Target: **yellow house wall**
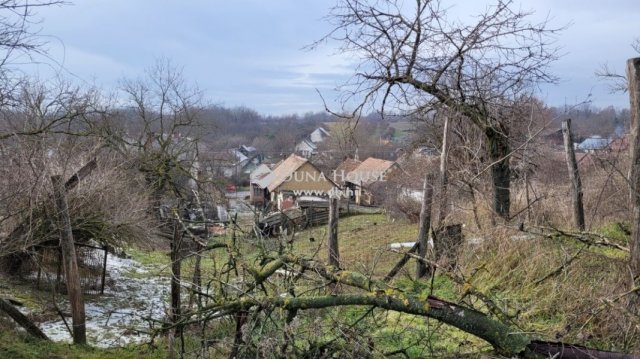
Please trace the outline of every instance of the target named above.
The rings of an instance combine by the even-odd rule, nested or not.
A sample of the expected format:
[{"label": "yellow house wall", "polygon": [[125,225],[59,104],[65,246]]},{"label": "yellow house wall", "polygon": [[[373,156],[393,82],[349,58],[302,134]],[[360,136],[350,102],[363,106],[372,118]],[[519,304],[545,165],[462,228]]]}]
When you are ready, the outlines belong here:
[{"label": "yellow house wall", "polygon": [[291,176],[289,180],[282,183],[275,191],[290,191],[294,190],[317,191],[324,191],[328,192],[335,187],[330,181],[326,179],[327,177],[322,178],[321,172],[312,165],[308,163],[305,163]]}]

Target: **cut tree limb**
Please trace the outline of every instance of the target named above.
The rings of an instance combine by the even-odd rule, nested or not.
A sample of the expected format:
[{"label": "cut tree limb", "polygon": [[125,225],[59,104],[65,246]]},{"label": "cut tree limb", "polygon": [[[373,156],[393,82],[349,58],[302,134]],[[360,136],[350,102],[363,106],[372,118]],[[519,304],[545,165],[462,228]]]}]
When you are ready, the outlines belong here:
[{"label": "cut tree limb", "polygon": [[356,272],[341,270],[325,266],[318,262],[290,256],[281,256],[264,265],[261,278],[286,264],[298,265],[304,270],[314,272],[330,282],[361,289],[366,292],[302,297],[284,296],[247,296],[207,306],[203,310],[211,313],[229,315],[236,313],[249,312],[254,309],[277,308],[292,311],[327,308],[343,306],[366,306],[432,318],[461,330],[484,340],[491,344],[497,353],[509,357],[548,358],[583,358],[624,359],[639,358],[632,355],[598,350],[570,344],[533,340],[526,333],[475,310],[431,296],[404,292],[383,282]]},{"label": "cut tree limb", "polygon": [[31,335],[35,337],[40,339],[49,340],[49,338],[30,320],[9,302],[11,301],[7,299],[0,298],[0,310],[7,314],[11,318]]}]

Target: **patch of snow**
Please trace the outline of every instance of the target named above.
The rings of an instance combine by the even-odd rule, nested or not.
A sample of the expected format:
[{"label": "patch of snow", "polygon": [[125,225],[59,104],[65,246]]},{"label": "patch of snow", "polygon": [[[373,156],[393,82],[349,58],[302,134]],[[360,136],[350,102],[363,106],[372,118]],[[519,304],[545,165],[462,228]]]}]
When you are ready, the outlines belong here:
[{"label": "patch of snow", "polygon": [[[111,284],[105,288],[105,294],[100,296],[85,296],[86,327],[89,344],[99,347],[114,347],[126,345],[132,343],[141,343],[149,339],[148,332],[153,321],[163,319],[167,314],[166,301],[169,291],[169,279],[161,276],[150,276],[146,278],[132,278],[132,274],[148,273],[151,269],[134,260],[121,258],[109,254],[107,258],[108,280]],[[54,341],[65,342],[72,342],[72,338],[62,320],[58,319],[41,323],[40,327],[47,336]],[[69,313],[67,301],[60,308]],[[71,325],[71,317],[66,320]]]},{"label": "patch of snow", "polygon": [[390,243],[388,247],[392,249],[409,248],[414,247],[412,246],[416,243],[414,242],[399,242],[397,243]]}]

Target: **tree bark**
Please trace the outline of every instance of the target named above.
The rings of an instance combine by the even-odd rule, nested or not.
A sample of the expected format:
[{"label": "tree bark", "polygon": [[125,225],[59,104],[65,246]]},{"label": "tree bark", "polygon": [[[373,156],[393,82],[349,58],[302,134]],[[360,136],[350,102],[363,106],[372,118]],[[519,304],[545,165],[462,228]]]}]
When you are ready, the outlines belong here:
[{"label": "tree bark", "polygon": [[332,294],[325,296],[301,297],[243,297],[243,299],[208,308],[215,311],[239,313],[255,306],[277,307],[289,310],[320,309],[341,306],[357,306],[361,305],[372,306],[384,309],[433,318],[442,322],[453,326],[487,341],[493,346],[498,353],[511,357],[526,351],[530,339],[524,334],[496,320],[490,318],[480,312],[462,307],[454,303],[447,302],[431,296],[423,298],[392,289],[382,282],[373,280],[359,273],[348,271],[333,272],[322,267],[312,267],[315,271],[325,278],[334,282],[362,289],[367,293]]},{"label": "tree bark", "polygon": [[78,344],[82,345],[86,344],[85,310],[84,305],[83,295],[77,263],[77,259],[75,249],[70,220],[68,206],[65,195],[65,187],[63,182],[61,176],[52,176],[51,180],[53,184],[54,194],[58,218],[58,227],[60,235],[60,243],[62,254],[67,288],[72,314],[72,332],[74,344]]},{"label": "tree bark", "polygon": [[339,215],[338,198],[329,198],[329,212],[328,235],[328,263],[336,268],[340,268],[340,260],[338,238],[338,221]]},{"label": "tree bark", "polygon": [[[420,258],[426,258],[429,244],[428,242],[429,232],[431,225],[431,216],[433,192],[433,177],[431,174],[427,173],[424,180],[423,187],[423,198],[421,207],[419,231],[417,240],[418,246],[418,254]],[[416,276],[418,279],[426,276],[432,271],[424,261],[417,261],[416,270]]]},{"label": "tree bark", "polygon": [[574,150],[573,139],[571,128],[571,119],[565,119],[562,124],[562,130],[569,176],[572,185],[573,193],[572,199],[574,218],[574,222],[578,230],[583,231],[585,230],[585,222],[583,204],[583,194],[581,180]]},{"label": "tree bark", "polygon": [[249,312],[255,309],[262,310],[275,307],[294,312],[299,310],[329,308],[341,306],[366,306],[432,318],[487,341],[498,354],[508,357],[547,358],[610,358],[623,359],[640,358],[633,355],[598,350],[570,344],[550,342],[531,339],[528,334],[503,322],[488,316],[481,312],[431,296],[399,290],[385,282],[357,272],[336,269],[311,260],[307,260],[294,256],[284,255],[265,264],[262,270],[248,269],[253,273],[257,283],[263,281],[285,265],[299,265],[302,271],[316,274],[333,284],[340,284],[365,291],[360,293],[351,289],[348,293],[338,294],[334,293],[324,296],[244,296],[236,299],[203,307],[203,313],[218,313],[222,315],[236,315]]},{"label": "tree bark", "polygon": [[175,323],[179,321],[180,313],[180,297],[181,267],[180,252],[181,232],[180,225],[176,222],[174,226],[173,238],[171,244],[171,268],[172,272],[171,285],[171,298],[172,322]]},{"label": "tree bark", "polygon": [[[171,262],[171,323],[179,323],[181,316],[181,259],[180,251],[182,236],[182,231],[180,223],[176,220],[174,221],[173,236],[171,243],[171,252],[170,256]],[[173,358],[175,349],[175,339],[181,335],[182,325],[176,325],[174,333],[169,333],[169,341],[174,344],[169,347],[168,358]]]},{"label": "tree bark", "polygon": [[448,179],[448,159],[449,147],[448,143],[449,135],[449,117],[448,114],[445,118],[443,133],[443,139],[441,152],[439,173],[440,179],[440,196],[438,216],[438,222],[435,228],[439,228],[442,226],[447,214],[447,201]]},{"label": "tree bark", "polygon": [[634,281],[640,279],[640,175],[640,74],[640,58],[632,58],[627,61],[627,70],[628,88],[630,99],[631,127],[630,136],[630,148],[631,166],[629,172],[630,195],[633,215],[632,231],[630,243],[630,266]]},{"label": "tree bark", "polygon": [[489,157],[492,164],[491,171],[492,176],[493,198],[493,209],[495,213],[506,221],[510,219],[509,213],[510,207],[510,177],[511,175],[509,161],[509,143],[508,134],[504,128],[500,129],[496,129],[493,127],[488,127],[485,131],[485,135],[487,139]]}]

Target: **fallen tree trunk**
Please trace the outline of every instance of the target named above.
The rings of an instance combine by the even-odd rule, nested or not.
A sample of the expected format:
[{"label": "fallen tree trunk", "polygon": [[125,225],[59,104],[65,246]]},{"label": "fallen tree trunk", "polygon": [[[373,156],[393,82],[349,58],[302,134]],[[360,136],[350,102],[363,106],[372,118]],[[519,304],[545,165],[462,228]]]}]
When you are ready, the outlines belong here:
[{"label": "fallen tree trunk", "polygon": [[9,302],[8,300],[0,298],[0,311],[2,311],[10,317],[19,325],[27,331],[31,335],[35,337],[40,339],[49,340],[49,338],[30,320]]},{"label": "fallen tree trunk", "polygon": [[334,270],[314,261],[305,260],[291,256],[282,256],[264,265],[262,270],[253,270],[255,278],[262,282],[278,269],[286,265],[299,265],[302,271],[315,272],[327,281],[361,289],[366,292],[303,297],[285,296],[243,296],[237,299],[208,306],[202,309],[218,316],[252,311],[252,309],[279,308],[291,311],[326,308],[342,306],[366,306],[432,318],[487,341],[498,354],[508,357],[545,358],[586,358],[623,359],[640,358],[634,355],[597,350],[576,345],[533,340],[527,334],[481,312],[431,296],[403,292],[388,285],[383,281],[373,279],[357,272]]},{"label": "fallen tree trunk", "polygon": [[317,309],[342,306],[372,306],[383,309],[433,318],[453,326],[487,341],[492,345],[499,354],[510,356],[524,353],[530,340],[526,335],[516,332],[509,327],[498,321],[489,318],[482,313],[431,297],[423,299],[397,292],[380,292],[304,297],[248,297],[219,306],[208,308],[219,312],[237,313],[242,311],[246,311],[255,306],[259,306],[264,308],[275,307],[290,310],[296,310]]}]

